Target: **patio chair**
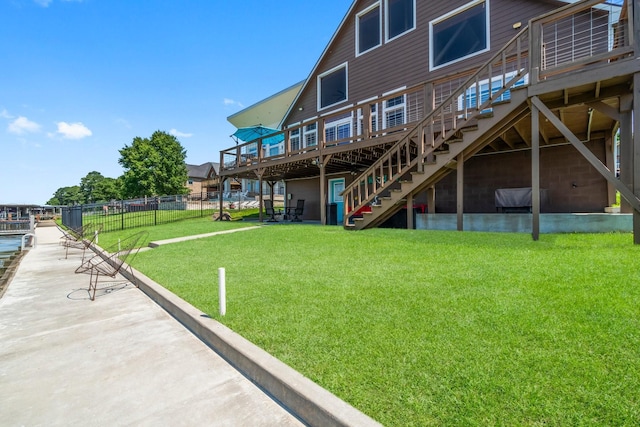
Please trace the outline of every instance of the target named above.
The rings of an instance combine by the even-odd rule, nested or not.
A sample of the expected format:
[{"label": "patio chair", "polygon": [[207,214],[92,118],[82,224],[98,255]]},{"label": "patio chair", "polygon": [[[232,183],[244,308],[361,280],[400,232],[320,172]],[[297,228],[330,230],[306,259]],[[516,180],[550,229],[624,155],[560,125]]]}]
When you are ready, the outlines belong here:
[{"label": "patio chair", "polygon": [[270,218],[266,221],[269,222],[277,222],[276,215],[282,215],[282,211],[278,209],[277,211],[273,206],[273,201],[269,199],[264,201],[265,207],[265,212]]},{"label": "patio chair", "polygon": [[302,222],[302,218],[301,217],[303,214],[304,210],[304,206],[305,200],[303,199],[298,199],[295,207],[289,207],[287,210],[287,214],[290,219],[293,214],[292,222]]},{"label": "patio chair", "polygon": [[[58,227],[63,234],[58,241],[60,245],[66,248],[68,254],[68,245],[76,243],[83,240],[86,237],[93,227],[93,223],[89,222],[91,223],[86,223],[79,227],[65,229]],[[65,259],[68,257],[65,255]]]},{"label": "patio chair", "polygon": [[63,245],[66,249],[65,254],[65,259],[69,258],[68,257],[68,253],[70,248],[78,249],[82,249],[82,263],[84,262],[86,250],[91,247],[94,243],[102,228],[102,225],[99,225],[95,230],[91,223],[83,232],[83,235],[78,237],[77,239],[68,239],[64,241]]},{"label": "patio chair", "polygon": [[[148,237],[149,232],[143,231],[128,237],[109,248],[103,252],[97,254],[85,261],[76,269],[76,273],[90,273],[90,280],[88,292],[91,300],[95,300],[95,295],[99,284],[98,282],[101,276],[115,279],[118,274],[124,271],[128,268],[131,275],[133,276],[133,271],[128,263],[133,260]],[[130,281],[137,287],[135,280]]]}]

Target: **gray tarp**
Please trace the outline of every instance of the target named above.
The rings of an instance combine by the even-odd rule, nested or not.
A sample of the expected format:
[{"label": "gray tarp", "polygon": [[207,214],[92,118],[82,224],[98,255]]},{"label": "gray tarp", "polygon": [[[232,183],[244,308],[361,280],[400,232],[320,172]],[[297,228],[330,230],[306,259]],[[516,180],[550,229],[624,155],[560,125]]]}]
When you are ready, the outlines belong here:
[{"label": "gray tarp", "polygon": [[[526,187],[524,188],[509,188],[497,189],[495,192],[495,202],[496,208],[515,208],[532,207],[532,187]],[[541,206],[546,206],[548,202],[548,191],[545,189],[540,189],[540,198]]]}]

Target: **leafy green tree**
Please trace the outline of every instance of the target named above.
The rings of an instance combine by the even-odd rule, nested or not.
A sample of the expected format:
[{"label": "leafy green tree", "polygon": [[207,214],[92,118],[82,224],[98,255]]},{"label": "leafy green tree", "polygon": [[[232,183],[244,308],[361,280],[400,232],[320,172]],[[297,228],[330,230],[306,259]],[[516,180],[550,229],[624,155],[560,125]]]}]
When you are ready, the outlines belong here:
[{"label": "leafy green tree", "polygon": [[136,137],[130,146],[126,145],[119,151],[121,155],[119,163],[125,169],[122,179],[122,197],[127,198],[160,195],[187,194],[189,191],[185,184],[187,180],[186,151],[175,137],[165,132],[157,131],[149,138]]},{"label": "leafy green tree", "polygon": [[107,178],[97,171],[92,171],[83,178],[81,179],[80,186],[84,199],[85,203],[107,202],[113,199],[119,199],[121,193],[118,179]]},{"label": "leafy green tree", "polygon": [[65,205],[82,204],[84,201],[84,197],[79,186],[75,185],[77,186],[65,187],[60,188],[54,193],[54,197],[47,202],[47,204],[54,205]]},{"label": "leafy green tree", "polygon": [[80,188],[86,203],[91,203],[97,201],[95,198],[95,189],[99,182],[100,182],[106,178],[100,173],[96,171],[93,171],[88,173],[85,177],[81,178],[80,184]]}]

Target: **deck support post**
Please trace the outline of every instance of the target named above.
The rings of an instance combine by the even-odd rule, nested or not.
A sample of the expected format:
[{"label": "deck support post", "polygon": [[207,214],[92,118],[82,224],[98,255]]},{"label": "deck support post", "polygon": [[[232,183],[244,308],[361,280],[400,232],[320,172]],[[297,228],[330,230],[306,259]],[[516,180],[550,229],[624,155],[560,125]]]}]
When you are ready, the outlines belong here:
[{"label": "deck support post", "polygon": [[532,237],[534,241],[539,241],[540,225],[540,152],[539,114],[539,110],[533,103],[531,106],[531,151],[532,191]]},{"label": "deck support post", "polygon": [[[620,166],[620,182],[624,185],[632,189],[633,175],[633,145],[632,122],[632,95],[620,97]],[[621,198],[620,213],[632,213],[633,209],[630,204],[625,198]]]},{"label": "deck support post", "polygon": [[436,200],[436,189],[434,184],[433,186],[431,186],[426,190],[427,194],[427,213],[431,214],[435,214],[436,212],[435,208]]},{"label": "deck support post", "polygon": [[224,184],[227,180],[229,178],[225,177],[222,177],[219,184],[219,214],[218,218],[222,221],[224,211],[223,198],[223,194]]},{"label": "deck support post", "polygon": [[320,161],[318,165],[320,172],[320,210],[321,216],[320,220],[322,225],[327,225],[327,211],[326,213],[327,207],[326,180],[325,169],[322,157],[320,157]]},{"label": "deck support post", "polygon": [[[635,112],[635,116],[633,119],[633,158],[632,162],[633,166],[633,176],[632,189],[636,197],[640,199],[640,119],[637,115],[640,111],[640,73],[634,73],[633,96],[633,111]],[[640,244],[640,212],[638,209],[634,209],[633,214],[633,224],[634,244]],[[637,16],[640,15],[640,11],[636,10],[634,13],[636,14],[636,21],[638,20]],[[636,46],[640,45],[640,41],[636,40]],[[636,3],[636,9],[638,8]]]},{"label": "deck support post", "polygon": [[413,193],[409,193],[407,197],[407,229],[411,230],[415,228],[413,211],[414,211],[413,207],[414,203],[414,197]]},{"label": "deck support post", "polygon": [[456,167],[457,171],[457,183],[456,187],[457,193],[457,231],[464,231],[463,217],[464,207],[464,154],[460,153],[457,157],[457,163]]}]

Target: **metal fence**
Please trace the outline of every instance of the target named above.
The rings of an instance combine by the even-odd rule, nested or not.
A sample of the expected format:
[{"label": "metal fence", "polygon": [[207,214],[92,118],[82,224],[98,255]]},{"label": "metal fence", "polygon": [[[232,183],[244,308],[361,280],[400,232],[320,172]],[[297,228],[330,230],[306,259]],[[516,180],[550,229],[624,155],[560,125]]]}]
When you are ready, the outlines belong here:
[{"label": "metal fence", "polygon": [[102,232],[116,231],[138,227],[153,226],[185,219],[201,217],[212,215],[219,207],[218,193],[196,193],[198,194],[152,197],[81,205],[66,207],[62,209],[62,224],[67,227],[77,229],[88,223],[92,223],[96,230],[100,228]]}]

